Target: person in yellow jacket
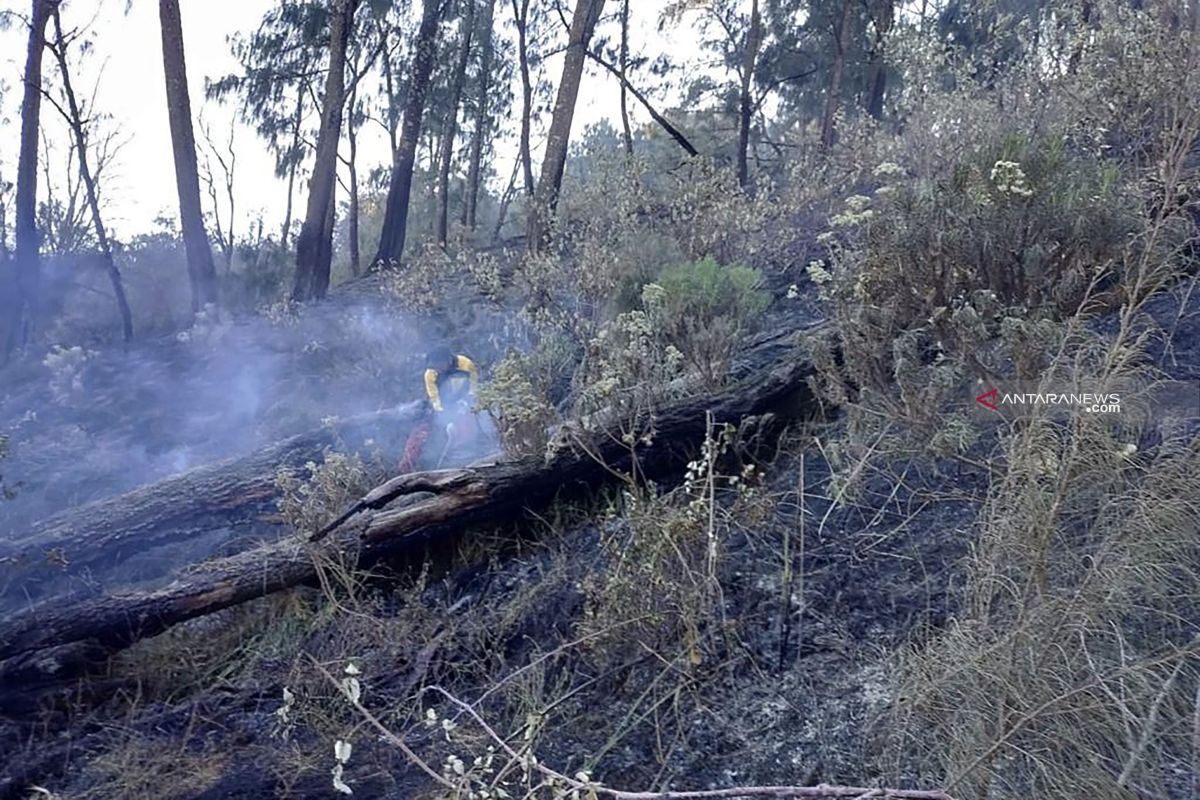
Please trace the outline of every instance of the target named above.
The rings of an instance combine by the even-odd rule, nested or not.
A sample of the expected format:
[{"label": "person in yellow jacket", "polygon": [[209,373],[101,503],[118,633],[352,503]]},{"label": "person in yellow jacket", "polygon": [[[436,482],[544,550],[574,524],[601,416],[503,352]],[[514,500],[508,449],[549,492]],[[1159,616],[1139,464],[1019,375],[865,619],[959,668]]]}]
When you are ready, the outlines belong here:
[{"label": "person in yellow jacket", "polygon": [[448,406],[453,407],[465,400],[469,401],[473,399],[479,384],[479,373],[476,364],[467,356],[453,353],[448,347],[440,346],[433,349],[427,354],[424,381],[427,396],[434,411],[440,413]]}]

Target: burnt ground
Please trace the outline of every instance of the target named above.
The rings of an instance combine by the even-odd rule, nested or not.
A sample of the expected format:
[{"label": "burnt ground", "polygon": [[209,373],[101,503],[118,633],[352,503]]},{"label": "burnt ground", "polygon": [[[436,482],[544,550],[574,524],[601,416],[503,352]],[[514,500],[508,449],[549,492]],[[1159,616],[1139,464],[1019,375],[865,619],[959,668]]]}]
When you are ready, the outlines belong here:
[{"label": "burnt ground", "polygon": [[[587,754],[605,754],[593,776],[620,787],[699,788],[749,782],[861,782],[881,773],[875,722],[891,701],[886,668],[891,651],[952,613],[957,564],[969,540],[976,505],[965,501],[933,503],[896,495],[881,482],[851,506],[831,509],[820,497],[827,491],[828,469],[810,453],[801,464],[789,453],[780,457],[760,489],[769,510],[756,525],[723,532],[721,626],[705,625],[698,664],[647,632],[602,649],[570,648],[544,662],[534,681],[517,681],[479,705],[500,729],[519,724],[529,702],[555,706],[541,722],[538,758],[567,772],[581,768]],[[381,713],[434,762],[454,748],[419,724],[422,702],[412,694],[419,685],[440,684],[464,699],[478,698],[503,677],[574,640],[588,627],[591,588],[615,567],[610,542],[630,534],[628,523],[618,517],[599,526],[587,523],[497,549],[483,568],[444,553],[423,587],[393,593],[380,581],[368,603],[375,620],[358,624],[307,617],[289,641],[268,648],[264,636],[224,665],[233,673],[228,681],[183,702],[141,702],[119,727],[80,718],[58,737],[74,741],[72,757],[57,752],[52,767],[70,766],[51,785],[69,798],[126,792],[112,764],[116,752],[145,777],[165,771],[155,750],[218,766],[155,796],[200,797],[327,796],[332,730],[355,727],[339,700],[300,654],[306,652],[333,670],[350,658],[363,670],[364,702]],[[420,797],[430,786],[395,750],[360,730],[347,779],[361,797]],[[187,652],[218,620],[202,620],[128,653],[126,665],[154,657],[158,647]],[[803,556],[792,553],[792,566],[803,579],[785,588],[778,536],[786,528],[798,536],[798,485],[806,493]],[[283,686],[297,694],[297,723],[287,742],[278,735]],[[280,615],[267,600],[250,609],[226,614],[225,625],[254,627],[245,615]],[[171,685],[142,664],[140,693],[169,697]],[[134,703],[130,688],[90,717],[109,720]],[[292,602],[303,609],[321,604],[314,592],[299,592]],[[17,757],[34,761],[56,743],[43,741]],[[982,478],[959,475],[957,486],[983,488]],[[623,735],[613,740],[614,721],[629,720]],[[424,703],[451,713],[427,694]]]},{"label": "burnt ground", "polygon": [[[706,609],[687,646],[660,626],[639,627],[636,635],[605,634],[594,617],[608,579],[621,574],[621,548],[639,535],[627,516],[604,514],[620,498],[604,495],[585,507],[562,508],[515,531],[484,531],[463,551],[432,550],[427,565],[401,565],[341,596],[340,609],[315,589],[302,589],[182,626],[125,653],[112,664],[106,703],[89,711],[49,717],[37,728],[5,724],[0,744],[7,765],[0,788],[9,793],[31,779],[66,797],[258,798],[331,796],[332,742],[345,737],[355,744],[344,777],[359,797],[432,797],[433,784],[397,751],[366,728],[314,665],[321,664],[335,676],[351,660],[362,671],[363,703],[437,769],[451,752],[467,761],[486,751],[478,729],[462,716],[453,737],[420,724],[426,707],[452,718],[455,709],[420,687],[437,685],[476,705],[497,731],[519,734],[536,709],[534,745],[540,760],[568,774],[586,766],[594,777],[621,788],[707,788],[753,783],[920,783],[888,746],[895,695],[892,672],[897,649],[935,631],[953,615],[987,477],[957,466],[935,465],[917,489],[901,488],[885,474],[872,475],[853,503],[831,505],[830,471],[811,437],[836,438],[838,421],[784,438],[753,501],[723,489],[722,507],[731,511],[720,532],[720,598]],[[1200,354],[1199,299],[1185,288],[1152,301],[1149,310],[1158,329],[1151,355],[1175,380],[1196,380]],[[631,608],[647,600],[672,610],[687,606],[688,598],[670,588],[627,595]],[[284,687],[295,697],[283,722]],[[703,548],[688,551],[700,563]]]}]

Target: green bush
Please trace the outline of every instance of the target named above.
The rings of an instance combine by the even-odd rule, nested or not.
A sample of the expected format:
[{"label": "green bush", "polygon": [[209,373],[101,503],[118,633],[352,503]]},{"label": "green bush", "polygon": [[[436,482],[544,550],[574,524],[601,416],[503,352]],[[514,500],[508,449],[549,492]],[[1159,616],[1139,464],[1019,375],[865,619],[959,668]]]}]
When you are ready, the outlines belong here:
[{"label": "green bush", "polygon": [[649,302],[656,307],[646,309],[660,325],[665,336],[701,374],[710,387],[718,386],[724,381],[732,357],[742,337],[755,330],[769,302],[769,295],[761,289],[763,278],[759,270],[739,265],[720,265],[712,257],[677,265],[663,271],[656,282],[662,291],[643,295],[643,303]]}]

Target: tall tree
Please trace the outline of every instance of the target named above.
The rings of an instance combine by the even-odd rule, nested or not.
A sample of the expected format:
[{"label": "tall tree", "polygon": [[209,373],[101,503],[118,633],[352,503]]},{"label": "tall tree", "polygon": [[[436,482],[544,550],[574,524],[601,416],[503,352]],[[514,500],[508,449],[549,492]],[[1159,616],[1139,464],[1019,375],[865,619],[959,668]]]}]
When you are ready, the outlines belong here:
[{"label": "tall tree", "polygon": [[822,120],[821,141],[823,146],[828,147],[833,144],[835,137],[835,120],[841,101],[843,76],[845,68],[847,51],[849,47],[854,0],[843,0],[840,19],[833,27],[834,43],[835,47],[827,91],[825,108]]},{"label": "tall tree", "polygon": [[895,0],[879,0],[872,12],[873,39],[869,53],[869,86],[867,98],[867,112],[875,119],[882,119],[887,77],[887,68],[884,56],[887,39],[894,22]]},{"label": "tall tree", "polygon": [[480,30],[483,39],[478,80],[478,90],[475,107],[475,121],[470,152],[463,222],[471,231],[475,230],[477,223],[477,207],[482,175],[482,160],[484,144],[490,128],[490,111],[489,96],[491,88],[491,73],[495,47],[494,24],[494,15],[496,0],[485,0],[483,21]]},{"label": "tall tree", "polygon": [[618,62],[619,69],[620,91],[619,102],[623,139],[626,155],[632,158],[633,154],[633,141],[627,101],[627,86],[629,15],[629,0],[622,0],[620,16],[620,40]]},{"label": "tall tree", "polygon": [[239,113],[266,142],[275,159],[275,174],[286,181],[285,215],[281,230],[281,244],[285,248],[293,232],[294,205],[297,181],[318,134],[309,123],[315,115],[318,124],[320,113],[318,91],[322,65],[328,60],[330,15],[329,0],[278,0],[264,15],[257,29],[248,36],[236,35],[231,38],[231,49],[241,68],[240,72],[224,76],[206,85],[209,98],[224,100],[230,94],[237,96]]},{"label": "tall tree", "polygon": [[437,178],[437,203],[436,232],[437,242],[444,247],[448,237],[449,175],[453,159],[455,141],[457,134],[457,119],[465,81],[474,29],[475,0],[465,0],[465,8],[462,14],[459,50],[450,86],[451,94],[440,148]]},{"label": "tall tree", "polygon": [[383,224],[378,250],[373,263],[377,265],[397,264],[403,256],[414,165],[425,105],[436,52],[437,34],[443,7],[443,0],[423,0],[422,17],[414,48],[411,77],[405,101],[399,147],[394,151],[392,173],[390,179]]},{"label": "tall tree", "polygon": [[78,152],[78,167],[85,190],[96,238],[113,290],[121,320],[124,341],[129,342],[133,336],[132,315],[124,288],[121,274],[116,264],[101,212],[95,178],[89,164],[86,124],[72,85],[67,57],[68,44],[63,32],[58,6],[54,5],[51,9],[55,31],[55,38],[51,49],[57,61],[62,81],[63,91],[67,105],[65,109],[60,107],[76,141],[76,148]]},{"label": "tall tree", "polygon": [[533,86],[530,73],[528,42],[530,0],[511,0],[517,32],[517,53],[522,85],[522,105],[519,141],[519,157],[522,168],[526,195],[532,198],[535,190],[530,143],[533,96]]},{"label": "tall tree", "polygon": [[754,73],[758,56],[763,40],[763,25],[758,0],[752,0],[750,18],[747,28],[743,50],[743,60],[740,69],[737,158],[737,174],[740,187],[747,191],[751,188],[748,161],[751,121],[757,105],[752,95]]},{"label": "tall tree", "polygon": [[41,68],[47,23],[52,10],[58,6],[58,0],[33,0],[27,47],[21,115],[21,130],[15,203],[15,235],[16,307],[11,315],[6,346],[6,355],[23,339],[26,324],[31,323],[36,306],[40,268],[40,239],[36,219],[38,150],[40,119],[40,103],[42,95]]},{"label": "tall tree", "polygon": [[212,253],[202,215],[197,160],[187,81],[179,0],[160,0],[159,5],[168,115],[172,141],[182,231],[192,292],[192,308],[194,312],[218,301],[216,273]]},{"label": "tall tree", "polygon": [[571,126],[589,43],[604,6],[605,0],[576,0],[563,67],[540,176],[529,215],[527,247],[535,252],[542,247],[548,236],[550,221],[556,209],[567,157]]},{"label": "tall tree", "polygon": [[325,84],[321,120],[304,221],[297,242],[296,269],[292,293],[292,300],[302,301],[324,297],[329,286],[332,251],[332,227],[329,223],[336,179],[337,155],[345,96],[345,76],[346,50],[357,0],[334,0],[331,9],[329,63]]}]

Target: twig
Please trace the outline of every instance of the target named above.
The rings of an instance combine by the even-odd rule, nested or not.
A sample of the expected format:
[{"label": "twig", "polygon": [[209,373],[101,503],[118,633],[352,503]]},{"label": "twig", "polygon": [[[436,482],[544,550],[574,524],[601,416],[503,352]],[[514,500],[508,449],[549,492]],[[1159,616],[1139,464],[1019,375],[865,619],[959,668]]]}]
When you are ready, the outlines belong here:
[{"label": "twig", "polygon": [[316,659],[309,655],[310,660],[316,668],[362,716],[371,726],[376,729],[384,740],[397,747],[413,764],[432,778],[435,782],[444,787],[452,790],[458,787],[441,775],[411,749],[403,739],[388,728],[345,689],[343,685],[326,670]]}]

